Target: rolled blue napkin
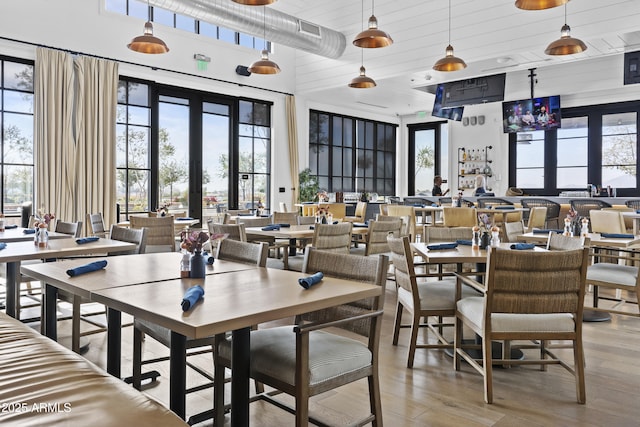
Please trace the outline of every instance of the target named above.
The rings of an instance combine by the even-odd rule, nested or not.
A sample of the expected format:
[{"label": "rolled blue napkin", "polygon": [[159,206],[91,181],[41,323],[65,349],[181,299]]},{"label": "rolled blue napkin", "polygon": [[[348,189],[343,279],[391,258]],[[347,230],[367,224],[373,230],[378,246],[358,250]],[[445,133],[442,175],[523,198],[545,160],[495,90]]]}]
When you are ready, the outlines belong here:
[{"label": "rolled blue napkin", "polygon": [[299,278],[298,281],[301,286],[306,289],[308,289],[312,286],[322,281],[323,277],[324,277],[322,272],[316,272],[316,273],[310,276]]},{"label": "rolled blue napkin", "polygon": [[315,226],[311,225],[309,228],[309,229],[314,230],[315,228]]},{"label": "rolled blue napkin", "polygon": [[355,223],[352,223],[353,227],[367,228],[368,227],[368,223],[364,222],[366,223],[353,222]]},{"label": "rolled blue napkin", "polygon": [[513,206],[504,205],[502,206],[496,206],[493,208],[500,210],[512,210],[516,208]]},{"label": "rolled blue napkin", "polygon": [[99,260],[101,261],[96,261],[86,264],[70,269],[66,271],[68,275],[72,277],[83,274],[96,271],[103,269],[107,266],[107,260]]},{"label": "rolled blue napkin", "polygon": [[601,237],[610,238],[634,238],[634,236],[633,234],[613,233],[600,233]]},{"label": "rolled blue napkin", "polygon": [[333,221],[332,225],[333,223],[334,225],[339,223],[339,221]]},{"label": "rolled blue napkin", "polygon": [[90,237],[78,238],[76,239],[76,243],[79,244],[84,244],[97,241],[99,240],[99,237],[97,236],[88,236]]},{"label": "rolled blue napkin", "polygon": [[639,214],[640,214],[640,210],[636,210],[636,213]]},{"label": "rolled blue napkin", "polygon": [[535,246],[535,244],[531,243],[515,243],[510,246],[511,249],[518,250],[526,250],[533,249]]},{"label": "rolled blue napkin", "polygon": [[5,229],[14,229],[18,228],[18,225],[16,224],[10,224],[12,225],[7,225],[6,224]]},{"label": "rolled blue napkin", "polygon": [[260,229],[263,231],[275,231],[280,230],[280,225],[278,224],[274,224],[266,226],[265,226]]},{"label": "rolled blue napkin", "polygon": [[176,219],[179,221],[189,221],[195,219],[191,217],[177,217]]},{"label": "rolled blue napkin", "polygon": [[453,242],[451,243],[447,243],[433,244],[427,245],[427,249],[432,250],[440,250],[453,249],[457,247],[459,243]]},{"label": "rolled blue napkin", "polygon": [[263,214],[259,216],[262,217],[266,217],[267,218],[271,216],[268,214]]},{"label": "rolled blue napkin", "polygon": [[283,228],[287,228],[291,227],[291,225],[287,223],[277,223],[279,224],[275,224],[273,225],[277,225]]},{"label": "rolled blue napkin", "polygon": [[33,228],[27,228],[23,230],[23,234],[35,234],[35,229]]},{"label": "rolled blue napkin", "polygon": [[472,245],[472,241],[470,240],[462,239],[458,239],[456,242],[457,244],[462,245],[470,246]]},{"label": "rolled blue napkin", "polygon": [[556,233],[558,234],[563,233],[563,230],[559,229],[534,229],[532,230],[533,234],[547,234],[550,232]]},{"label": "rolled blue napkin", "polygon": [[436,207],[439,205],[436,203],[432,203],[431,205],[432,207]]},{"label": "rolled blue napkin", "polygon": [[0,250],[2,250],[6,248],[7,247],[7,243],[3,242],[0,242]]},{"label": "rolled blue napkin", "polygon": [[183,311],[188,311],[197,303],[199,299],[203,297],[204,293],[204,289],[199,285],[194,286],[189,288],[185,293],[182,300],[181,305]]}]

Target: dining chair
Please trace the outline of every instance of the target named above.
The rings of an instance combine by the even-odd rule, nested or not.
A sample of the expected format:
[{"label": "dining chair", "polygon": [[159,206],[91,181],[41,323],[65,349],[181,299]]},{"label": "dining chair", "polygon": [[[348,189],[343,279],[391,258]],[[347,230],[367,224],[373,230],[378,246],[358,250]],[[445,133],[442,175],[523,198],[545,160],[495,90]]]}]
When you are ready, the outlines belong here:
[{"label": "dining chair", "polygon": [[[470,285],[484,296],[464,297],[456,303],[454,369],[460,371],[462,358],[484,377],[484,399],[486,403],[493,403],[493,362],[511,365],[540,365],[542,370],[547,364],[558,364],[568,370],[575,377],[577,401],[582,404],[586,402],[584,366],[585,362],[582,337],[582,320],[589,249],[541,252],[531,251],[507,250],[492,247],[489,252],[484,286],[469,276],[457,275],[457,286]],[[533,360],[528,354],[526,359],[493,359],[491,342],[501,340],[508,344],[513,340],[527,340],[535,344],[524,344],[522,348],[536,348],[540,353],[540,358]],[[546,346],[548,340],[567,340],[572,342],[574,363],[572,367]],[[483,344],[463,344],[463,326],[469,327]],[[482,348],[482,360],[478,361],[466,351],[470,349]],[[506,344],[502,354],[510,355],[510,346]]]},{"label": "dining chair", "polygon": [[421,224],[418,226],[416,218],[415,207],[406,205],[388,205],[387,211],[389,216],[406,217],[409,219],[408,223],[409,231],[409,235],[412,242],[416,241],[418,235],[422,238],[424,234],[424,225]]},{"label": "dining chair", "polygon": [[503,229],[503,236],[506,242],[516,242],[520,240],[517,238],[530,230],[525,230],[525,229],[521,221],[515,222],[507,222],[502,225]]},{"label": "dining chair", "polygon": [[626,200],[624,205],[635,210],[640,210],[640,199],[635,199],[631,200]]},{"label": "dining chair", "polygon": [[[130,380],[136,389],[141,390],[142,381],[149,379],[154,382],[161,374],[157,371],[142,373],[142,366],[146,364],[155,363],[169,359],[169,357],[163,357],[146,360],[142,360],[143,348],[143,338],[145,334],[168,348],[171,348],[171,330],[145,320],[134,318],[133,349],[133,374]],[[228,239],[223,239],[218,246],[216,257],[220,260],[225,260],[249,264],[254,264],[260,267],[265,267],[268,250],[268,245],[264,243],[251,243]],[[201,354],[205,351],[201,347],[208,347],[207,351],[213,350],[215,342],[215,337],[206,337],[197,339],[187,338],[186,342],[187,358],[191,355]],[[214,385],[214,377],[208,372],[187,360],[186,365],[201,375],[207,380],[209,384],[199,385],[191,389],[184,390],[185,395]],[[213,416],[212,410],[192,415],[188,421],[189,425],[201,422]],[[224,389],[224,372],[221,381]],[[257,389],[262,391],[262,387],[257,385]]]},{"label": "dining chair", "polygon": [[[367,257],[332,253],[311,248],[306,252],[303,273],[323,272],[325,276],[370,283],[382,287],[382,293],[377,297],[314,312],[297,317],[295,326],[281,326],[250,331],[250,377],[277,390],[263,393],[257,397],[273,403],[295,415],[295,425],[299,427],[312,424],[326,425],[309,414],[309,398],[361,379],[368,379],[370,413],[356,425],[372,424],[382,425],[382,414],[378,368],[378,354],[388,263],[387,256]],[[231,341],[226,335],[217,335],[214,356],[215,377],[214,400],[216,419],[215,425],[224,425],[224,394],[223,373],[225,368],[231,368]],[[295,399],[295,408],[274,400],[272,396],[281,392],[290,395]],[[355,334],[347,336],[333,332],[340,329]]]},{"label": "dining chair", "polygon": [[108,237],[108,231],[105,227],[104,220],[102,213],[98,212],[99,213],[87,214],[86,221],[89,227],[89,231],[92,236],[104,237]]},{"label": "dining chair", "polygon": [[478,218],[477,217],[477,212],[475,208],[467,207],[455,207],[443,206],[443,227],[472,227],[477,225]]},{"label": "dining chair", "polygon": [[249,215],[251,214],[251,210],[249,209],[230,209],[226,211],[231,216],[245,215]]},{"label": "dining chair", "polygon": [[522,207],[530,209],[529,212],[525,212],[523,215],[524,220],[528,219],[530,210],[535,207],[546,207],[547,209],[546,222],[544,227],[551,227],[550,222],[554,222],[554,227],[558,228],[562,227],[560,223],[559,217],[561,208],[560,204],[551,200],[540,198],[521,198],[520,201]]},{"label": "dining chair", "polygon": [[284,213],[289,212],[287,205],[285,202],[279,202],[279,208],[280,212]]},{"label": "dining chair", "polygon": [[614,210],[591,210],[588,215],[590,220],[590,228],[593,233],[613,233],[626,234],[627,232],[625,221],[620,211]]},{"label": "dining chair", "polygon": [[[275,258],[279,259],[283,258],[284,269],[287,269],[288,263],[288,258],[289,240],[279,240],[271,236],[266,236],[249,232],[246,232],[246,238],[248,242],[264,242],[268,243],[270,251],[273,250],[275,253]],[[243,217],[241,216],[236,219],[236,223],[245,225],[245,227],[262,227],[274,224],[272,216],[267,217],[253,218]]]},{"label": "dining chair", "polygon": [[479,208],[486,208],[492,206],[512,206],[515,204],[508,200],[496,197],[478,197],[476,203]]},{"label": "dining chair", "polygon": [[379,215],[383,216],[387,216],[388,214],[388,208],[389,204],[380,203],[378,207],[379,207]]},{"label": "dining chair", "polygon": [[241,223],[239,224],[220,224],[210,222],[212,223],[207,223],[209,232],[211,235],[216,234],[228,234],[227,239],[237,240],[243,242],[247,242],[247,240],[245,228],[245,224]]},{"label": "dining chair", "polygon": [[602,211],[613,211],[621,213],[624,223],[626,230],[625,234],[628,233],[633,233],[634,223],[634,218],[626,215],[623,213],[634,213],[637,211],[630,207],[623,207],[616,206],[609,208],[603,208]]},{"label": "dining chair", "polygon": [[320,208],[328,208],[329,212],[332,216],[334,220],[343,219],[346,215],[346,203],[319,203],[318,206]]},{"label": "dining chair", "polygon": [[312,247],[327,252],[341,253],[347,255],[349,254],[350,250],[352,231],[352,224],[348,222],[342,222],[344,223],[332,224],[316,224],[314,230],[314,234],[312,242]]},{"label": "dining chair", "polygon": [[570,207],[577,211],[578,216],[583,217],[589,217],[592,210],[599,210],[605,208],[610,208],[612,205],[602,200],[596,199],[583,198],[581,199],[573,199],[569,200]]},{"label": "dining chair", "polygon": [[529,213],[527,224],[527,232],[532,232],[534,228],[544,229],[547,221],[547,207],[537,206],[539,207],[534,207],[530,208]]},{"label": "dining chair", "polygon": [[[412,368],[414,364],[415,352],[417,348],[434,349],[453,347],[452,343],[443,336],[444,327],[452,327],[454,322],[444,323],[443,317],[453,317],[455,313],[455,280],[451,278],[434,281],[418,281],[419,278],[431,278],[433,274],[420,274],[415,271],[413,260],[413,251],[407,236],[398,238],[389,235],[387,239],[390,250],[390,261],[394,266],[398,294],[394,326],[393,345],[397,346],[401,328],[411,328],[409,347],[407,362],[407,367]],[[419,328],[426,328],[426,332],[431,332],[438,342],[434,344],[429,343],[426,335],[423,344],[418,344]],[[402,317],[405,310],[411,317],[411,323],[402,324]],[[476,293],[466,287],[463,291],[466,296],[476,295]],[[434,316],[438,318],[436,322],[429,322],[429,318]]]},{"label": "dining chair", "polygon": [[409,232],[410,226],[409,222],[410,218],[408,216],[400,217],[402,216],[376,215],[376,221],[395,221],[400,220],[401,222],[400,236],[410,236]]},{"label": "dining chair", "polygon": [[591,240],[587,237],[582,238],[578,237],[566,236],[565,235],[553,232],[550,232],[547,242],[546,249],[549,250],[571,250],[580,249],[584,247],[588,247]]},{"label": "dining chair", "polygon": [[378,221],[370,220],[368,223],[368,231],[365,237],[364,244],[364,249],[360,248],[351,248],[351,254],[369,256],[380,254],[388,254],[390,251],[386,236],[391,235],[395,237],[400,237],[403,226],[401,218],[395,217],[395,219],[391,221]]},{"label": "dining chair", "polygon": [[367,202],[358,201],[356,205],[354,215],[352,216],[346,216],[342,219],[345,221],[354,222],[365,222],[366,213],[368,204]]},{"label": "dining chair", "polygon": [[[472,227],[425,227],[425,243],[429,244],[440,243],[457,242],[457,240],[471,240],[473,233]],[[457,265],[438,263],[436,267],[436,276],[441,280],[445,275],[449,275],[458,269]],[[463,271],[469,271],[475,268],[475,264],[465,263],[462,266]],[[418,265],[434,268],[423,262],[417,262],[415,258],[413,259],[414,267]],[[454,208],[458,210],[463,208]]]},{"label": "dining chair", "polygon": [[172,252],[176,251],[176,243],[174,231],[174,215],[168,215],[166,216],[150,217],[130,216],[130,224],[132,229],[147,228],[147,237],[145,252]]},{"label": "dining chair", "polygon": [[54,231],[60,233],[69,235],[75,238],[80,237],[82,229],[82,221],[70,222],[59,220],[56,223]]},{"label": "dining chair", "polygon": [[298,224],[298,219],[299,215],[295,212],[274,212],[272,216],[274,224],[285,224],[294,225]]}]

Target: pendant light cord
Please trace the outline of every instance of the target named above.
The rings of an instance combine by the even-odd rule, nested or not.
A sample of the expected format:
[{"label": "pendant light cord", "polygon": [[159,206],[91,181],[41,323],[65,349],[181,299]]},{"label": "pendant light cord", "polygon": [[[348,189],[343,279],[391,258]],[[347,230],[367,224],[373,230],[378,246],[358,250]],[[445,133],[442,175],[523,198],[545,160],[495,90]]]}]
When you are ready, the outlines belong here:
[{"label": "pendant light cord", "polygon": [[567,3],[565,3],[564,6],[564,25],[567,25]]},{"label": "pendant light cord", "polygon": [[448,29],[448,44],[451,45],[451,0],[449,0],[449,4]]}]

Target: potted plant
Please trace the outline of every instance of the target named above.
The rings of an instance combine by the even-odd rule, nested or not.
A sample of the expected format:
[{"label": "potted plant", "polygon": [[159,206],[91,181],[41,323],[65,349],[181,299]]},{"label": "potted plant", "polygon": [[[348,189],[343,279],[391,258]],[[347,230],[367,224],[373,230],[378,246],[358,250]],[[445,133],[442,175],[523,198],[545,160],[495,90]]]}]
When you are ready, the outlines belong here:
[{"label": "potted plant", "polygon": [[312,174],[311,169],[307,168],[299,173],[299,190],[298,201],[300,202],[313,201],[317,195],[319,188],[318,180],[316,176]]}]

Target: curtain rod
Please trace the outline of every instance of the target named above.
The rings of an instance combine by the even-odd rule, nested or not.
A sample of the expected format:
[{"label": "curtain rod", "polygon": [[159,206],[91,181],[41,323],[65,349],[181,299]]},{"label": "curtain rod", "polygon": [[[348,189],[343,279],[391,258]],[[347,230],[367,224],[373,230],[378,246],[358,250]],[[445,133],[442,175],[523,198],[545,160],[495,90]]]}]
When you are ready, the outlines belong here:
[{"label": "curtain rod", "polygon": [[0,36],[0,40],[4,40],[28,45],[37,47],[41,47],[64,52],[75,55],[79,55],[112,61],[123,64],[132,65],[147,68],[156,71],[163,71],[176,74],[193,77],[239,86],[285,95],[293,96],[293,94],[281,91],[250,85],[234,82],[212,77],[198,75],[196,74],[153,66],[117,59],[65,49],[16,39],[3,36]]}]

